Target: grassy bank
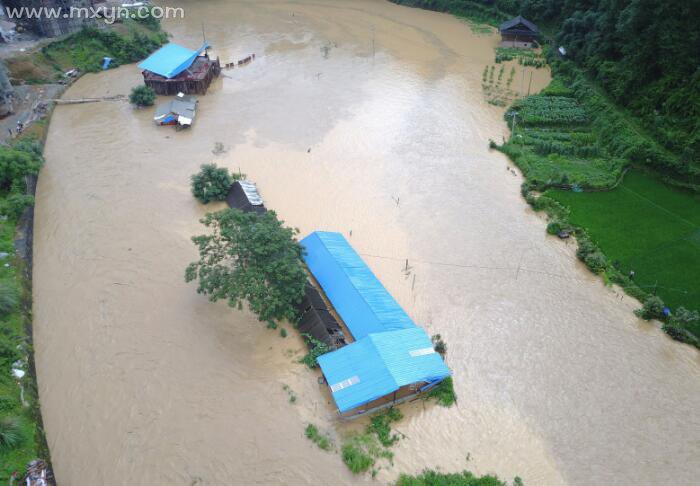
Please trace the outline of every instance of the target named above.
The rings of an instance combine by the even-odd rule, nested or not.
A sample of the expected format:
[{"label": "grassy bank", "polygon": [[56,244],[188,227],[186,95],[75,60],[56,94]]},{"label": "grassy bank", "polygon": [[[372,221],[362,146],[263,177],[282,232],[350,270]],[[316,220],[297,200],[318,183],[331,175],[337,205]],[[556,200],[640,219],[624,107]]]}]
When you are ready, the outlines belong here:
[{"label": "grassy bank", "polygon": [[[0,146],[0,239],[0,338],[0,482],[8,482],[12,474],[16,472],[22,476],[28,462],[39,457],[47,460],[45,442],[42,434],[36,385],[31,364],[32,352],[30,328],[31,298],[31,287],[24,270],[25,263],[15,253],[14,241],[19,219],[24,209],[33,202],[33,197],[25,195],[25,177],[37,174],[42,161],[40,144],[26,139],[9,148]],[[21,379],[13,375],[13,369],[26,373]]]},{"label": "grassy bank", "polygon": [[[506,112],[505,119],[512,129],[511,138],[500,146],[492,141],[491,146],[507,154],[521,170],[526,179],[522,189],[523,196],[537,210],[545,210],[550,218],[548,232],[574,234],[579,244],[577,255],[593,272],[601,274],[608,283],[615,283],[644,304],[637,314],[646,319],[657,318],[664,322],[664,330],[675,339],[700,346],[700,320],[694,311],[699,305],[700,232],[698,225],[700,182],[700,163],[693,158],[693,137],[673,113],[666,113],[666,106],[656,111],[655,128],[650,126],[647,116],[633,116],[614,101],[596,82],[611,86],[610,79],[594,82],[588,75],[600,73],[600,68],[557,56],[552,49],[544,49],[554,78],[542,93],[516,100]],[[548,30],[569,42],[577,42],[578,34],[570,29],[581,19],[566,18],[570,4],[558,13],[553,2],[545,0],[539,7],[528,1],[412,0],[393,0],[400,4],[447,12],[493,25],[516,13],[526,13],[532,20],[548,22]],[[497,48],[496,59],[512,59],[517,53]],[[690,92],[688,102],[691,114],[699,99]],[[606,65],[606,72],[622,77],[623,71]],[[650,112],[652,107],[634,103],[636,111]],[[599,54],[588,52],[573,59],[596,58]],[[599,5],[590,14],[596,15],[611,6]],[[493,78],[493,69],[483,74],[484,83]],[[622,61],[632,66],[637,61],[631,57]],[[677,134],[675,143],[668,142],[670,133]],[[641,169],[654,172],[653,176],[641,174]],[[676,142],[686,139],[686,148]]]},{"label": "grassy bank", "polygon": [[[570,209],[569,219],[571,223],[586,230],[590,237],[608,258],[613,266],[625,275],[634,272],[634,282],[645,291],[659,295],[667,305],[673,309],[680,307],[693,308],[700,300],[700,195],[673,189],[660,182],[657,177],[638,171],[632,171],[626,175],[622,183],[614,191],[595,193],[576,193],[571,191],[549,190],[545,194]],[[690,329],[695,335],[700,336],[700,323]]]},{"label": "grassy bank", "polygon": [[[517,100],[505,114],[505,118],[512,128],[511,138],[498,148],[510,157],[523,173],[527,181],[523,186],[523,194],[534,209],[546,211],[550,219],[548,231],[554,234],[564,231],[575,234],[579,243],[578,257],[594,272],[603,275],[607,282],[619,284],[626,292],[655,310],[645,310],[640,314],[645,318],[657,318],[666,322],[664,329],[674,338],[698,346],[700,333],[699,322],[691,318],[675,319],[687,309],[696,309],[700,300],[700,258],[698,237],[700,218],[700,198],[697,194],[696,176],[687,166],[677,162],[677,158],[658,144],[631,119],[608,100],[569,63],[553,60],[554,79],[542,93]],[[656,175],[644,175],[641,169],[656,170]],[[670,315],[662,309],[670,306]]]},{"label": "grassy bank", "polygon": [[156,49],[167,42],[167,34],[161,30],[158,24],[146,23],[134,21],[126,21],[108,28],[86,28],[34,51],[9,58],[6,61],[12,83],[28,83],[39,84],[62,81],[64,73],[75,68],[82,73],[100,71],[102,67],[104,57],[111,57],[110,68],[139,61]]}]

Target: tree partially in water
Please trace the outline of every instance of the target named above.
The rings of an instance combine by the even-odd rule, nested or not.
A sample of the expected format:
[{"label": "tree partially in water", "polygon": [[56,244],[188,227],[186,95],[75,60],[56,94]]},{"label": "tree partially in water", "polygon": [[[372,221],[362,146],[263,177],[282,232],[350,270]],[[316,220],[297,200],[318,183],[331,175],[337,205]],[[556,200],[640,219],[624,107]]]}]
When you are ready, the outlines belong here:
[{"label": "tree partially in water", "polygon": [[192,237],[199,250],[200,260],[187,266],[185,278],[187,282],[198,280],[197,292],[208,296],[211,301],[226,299],[230,306],[242,309],[244,300],[261,321],[280,319],[293,319],[296,315],[296,306],[302,299],[306,276],[302,266],[302,248],[295,238],[298,233],[297,229],[285,227],[273,210],[263,214],[246,213],[236,209],[228,209],[208,214],[200,221],[210,230],[209,234]]}]

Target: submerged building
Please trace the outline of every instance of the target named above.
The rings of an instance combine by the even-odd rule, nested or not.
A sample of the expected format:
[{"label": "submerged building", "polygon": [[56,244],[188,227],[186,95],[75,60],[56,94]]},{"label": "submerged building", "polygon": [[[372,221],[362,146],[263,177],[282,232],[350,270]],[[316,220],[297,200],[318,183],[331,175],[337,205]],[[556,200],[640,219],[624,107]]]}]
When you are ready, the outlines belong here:
[{"label": "submerged building", "polygon": [[194,120],[196,114],[197,100],[192,97],[180,94],[173,99],[158,106],[154,116],[154,121],[159,125],[174,125],[180,127],[190,127]]},{"label": "submerged building", "polygon": [[175,95],[179,93],[190,94],[205,94],[214,78],[219,76],[221,69],[219,59],[211,60],[206,50],[211,46],[205,42],[198,50],[192,50],[173,43],[169,43],[159,49],[139,64],[146,85],[154,89],[157,94],[164,95]]},{"label": "submerged building", "polygon": [[315,232],[300,241],[305,250],[304,258],[308,268],[355,341],[334,351],[318,357],[318,362],[341,416],[349,418],[399,403],[433,387],[449,376],[450,372],[442,358],[435,350],[428,334],[415,324],[385,288],[340,233]]}]

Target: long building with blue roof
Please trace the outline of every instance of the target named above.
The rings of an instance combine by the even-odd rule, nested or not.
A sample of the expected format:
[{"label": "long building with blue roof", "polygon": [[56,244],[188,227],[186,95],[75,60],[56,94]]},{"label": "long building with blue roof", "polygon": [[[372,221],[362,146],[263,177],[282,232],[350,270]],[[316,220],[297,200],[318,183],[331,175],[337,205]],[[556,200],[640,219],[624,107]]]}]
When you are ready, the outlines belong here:
[{"label": "long building with blue roof", "polygon": [[394,299],[341,234],[317,231],[300,241],[305,250],[304,258],[308,268],[356,341],[319,357],[318,362],[340,413],[344,416],[354,416],[400,402],[434,386],[449,376],[450,372],[442,358],[434,349],[431,340],[425,331],[416,325]]},{"label": "long building with blue roof", "polygon": [[300,241],[306,252],[305,261],[310,271],[321,287],[356,340],[363,338],[368,334],[416,327],[414,323],[372,272],[343,236],[338,233],[317,231]]}]

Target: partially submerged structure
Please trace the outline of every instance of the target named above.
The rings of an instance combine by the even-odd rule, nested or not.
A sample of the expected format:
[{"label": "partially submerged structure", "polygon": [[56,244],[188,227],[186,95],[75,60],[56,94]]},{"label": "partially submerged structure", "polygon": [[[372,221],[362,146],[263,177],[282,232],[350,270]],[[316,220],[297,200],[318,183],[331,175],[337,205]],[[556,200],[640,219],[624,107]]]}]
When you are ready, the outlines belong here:
[{"label": "partially submerged structure", "polygon": [[539,35],[539,28],[533,23],[520,15],[501,24],[499,28],[503,44],[512,47],[532,47],[534,43]]},{"label": "partially submerged structure", "polygon": [[233,183],[226,197],[226,201],[229,207],[239,209],[245,212],[254,212],[260,214],[267,212],[263,200],[259,194],[254,183],[243,180],[238,180]]},{"label": "partially submerged structure", "polygon": [[332,349],[337,349],[347,344],[344,332],[330,309],[327,305],[317,288],[308,282],[307,283],[304,290],[304,297],[301,303],[297,307],[299,315],[298,328],[302,335],[306,334],[314,339],[327,345]]},{"label": "partially submerged structure", "polygon": [[178,93],[191,94],[205,94],[214,78],[220,74],[221,69],[219,59],[211,60],[207,52],[209,44],[205,43],[197,50],[191,50],[173,43],[169,43],[159,49],[138,65],[143,71],[144,83],[154,89],[157,94],[164,95],[173,95]]},{"label": "partially submerged structure", "polygon": [[154,121],[160,125],[174,125],[183,128],[190,127],[192,124],[196,115],[196,107],[198,102],[194,97],[186,96],[181,92],[175,98],[158,106],[154,116]]},{"label": "partially submerged structure", "polygon": [[319,357],[318,362],[341,415],[347,418],[399,403],[435,386],[451,374],[439,354],[434,350],[431,340],[425,331],[416,325],[393,298],[340,233],[315,232],[300,241],[305,249],[304,259],[310,271],[356,342]]}]

